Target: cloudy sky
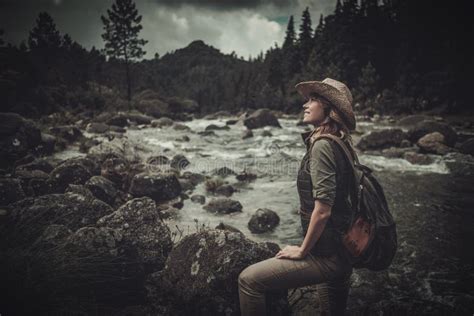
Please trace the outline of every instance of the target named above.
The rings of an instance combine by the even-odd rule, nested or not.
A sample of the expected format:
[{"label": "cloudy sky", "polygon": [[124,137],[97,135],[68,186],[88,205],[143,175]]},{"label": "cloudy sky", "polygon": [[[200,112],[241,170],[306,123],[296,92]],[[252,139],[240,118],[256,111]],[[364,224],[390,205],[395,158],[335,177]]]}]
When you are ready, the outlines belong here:
[{"label": "cloudy sky", "polygon": [[[320,14],[326,15],[333,12],[337,0],[135,0],[139,13],[143,16],[141,37],[149,41],[145,47],[147,53],[146,58],[152,58],[156,51],[162,56],[167,52],[187,46],[191,41],[200,39],[226,53],[235,51],[237,55],[246,58],[250,55],[254,56],[277,43],[282,44],[289,16],[294,15],[295,23],[299,24],[302,12],[308,5],[314,25],[319,21]],[[87,48],[94,46],[100,49],[104,46],[100,35],[103,31],[100,18],[112,4],[114,0],[0,0],[0,29],[5,29],[4,40],[16,44],[28,38],[29,31],[33,28],[38,12],[45,11],[51,14],[60,32],[69,34],[73,39]]]}]

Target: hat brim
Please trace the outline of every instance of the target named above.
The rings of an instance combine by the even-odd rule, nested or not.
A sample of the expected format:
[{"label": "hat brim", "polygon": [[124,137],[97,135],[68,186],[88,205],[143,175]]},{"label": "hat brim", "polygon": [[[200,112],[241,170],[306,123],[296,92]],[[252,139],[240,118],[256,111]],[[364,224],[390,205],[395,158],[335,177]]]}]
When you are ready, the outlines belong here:
[{"label": "hat brim", "polygon": [[299,94],[303,96],[305,99],[309,99],[310,95],[314,93],[318,94],[322,96],[332,103],[337,110],[343,114],[347,127],[351,130],[355,130],[355,118],[353,117],[353,113],[349,114],[348,111],[352,112],[352,107],[351,103],[344,94],[334,87],[330,85],[320,81],[307,81],[298,83],[295,87]]}]

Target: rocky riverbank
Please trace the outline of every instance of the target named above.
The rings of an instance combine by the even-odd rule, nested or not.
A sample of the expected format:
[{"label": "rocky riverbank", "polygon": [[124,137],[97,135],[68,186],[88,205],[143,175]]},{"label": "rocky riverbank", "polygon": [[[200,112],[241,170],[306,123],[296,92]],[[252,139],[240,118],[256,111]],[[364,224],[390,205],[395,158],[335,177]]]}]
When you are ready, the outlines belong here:
[{"label": "rocky riverbank", "polygon": [[[238,315],[237,276],[248,264],[273,256],[282,244],[300,241],[297,221],[295,192],[283,189],[294,182],[293,176],[303,149],[297,134],[305,129],[297,125],[297,118],[264,110],[236,115],[218,113],[204,118],[179,121],[164,117],[157,118],[136,112],[103,113],[93,116],[59,113],[45,117],[35,123],[15,114],[0,114],[1,137],[0,224],[3,281],[1,286],[6,298],[5,312],[50,314],[74,311],[90,314],[188,314],[192,312],[209,314]],[[474,125],[468,120],[458,119],[444,120],[438,117],[416,115],[402,118],[359,118],[359,128],[353,136],[363,162],[369,162],[377,172],[391,163],[406,166],[404,170],[427,173],[437,170],[464,179],[471,177],[474,170]],[[298,314],[317,309],[312,290],[302,289],[289,296],[278,294],[273,299],[274,313]],[[379,283],[381,288],[386,288],[387,274],[368,274],[356,273],[350,307],[354,313],[361,311],[365,301],[374,301],[374,294],[368,290]],[[397,195],[402,192],[389,177],[394,170],[381,174],[395,213],[399,212]],[[370,312],[389,311],[395,303],[393,299],[380,298],[384,303]],[[428,311],[420,302],[401,308],[406,311]],[[409,236],[401,226],[401,254],[407,255],[404,244]],[[465,311],[474,301],[468,298],[459,311]],[[442,301],[442,310],[453,311],[457,309]],[[281,192],[280,197],[274,195],[275,189]],[[364,277],[371,281],[364,287]]]}]

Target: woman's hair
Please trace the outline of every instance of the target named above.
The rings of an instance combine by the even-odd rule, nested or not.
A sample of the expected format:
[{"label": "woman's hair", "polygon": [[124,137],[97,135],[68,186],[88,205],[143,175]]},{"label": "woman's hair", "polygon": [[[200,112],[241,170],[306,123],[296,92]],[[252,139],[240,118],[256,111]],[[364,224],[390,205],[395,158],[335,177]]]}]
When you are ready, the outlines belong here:
[{"label": "woman's hair", "polygon": [[324,97],[316,93],[311,93],[310,97],[320,102],[323,107],[323,110],[326,118],[317,128],[321,134],[331,134],[336,136],[341,137],[345,136],[350,137],[350,132],[346,127],[330,117],[330,113],[334,108],[330,101]]}]

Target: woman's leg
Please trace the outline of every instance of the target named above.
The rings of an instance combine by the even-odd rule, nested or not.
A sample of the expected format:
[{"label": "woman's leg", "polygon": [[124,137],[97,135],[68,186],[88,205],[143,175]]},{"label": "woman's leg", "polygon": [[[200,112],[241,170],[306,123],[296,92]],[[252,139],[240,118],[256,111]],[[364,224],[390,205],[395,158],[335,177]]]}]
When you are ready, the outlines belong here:
[{"label": "woman's leg", "polygon": [[346,308],[347,302],[350,286],[350,277],[351,273],[349,272],[345,276],[322,283],[317,285],[317,291],[320,301],[320,305],[321,315],[328,315],[335,316],[344,315]]},{"label": "woman's leg", "polygon": [[329,280],[336,279],[341,276],[347,274],[348,266],[338,256],[326,257],[315,257],[309,255],[302,260],[296,260],[271,258],[252,265],[243,270],[239,276],[239,295],[241,311],[242,315],[265,315],[266,310],[265,301],[265,292],[272,290],[276,290],[293,288],[325,282]]}]

